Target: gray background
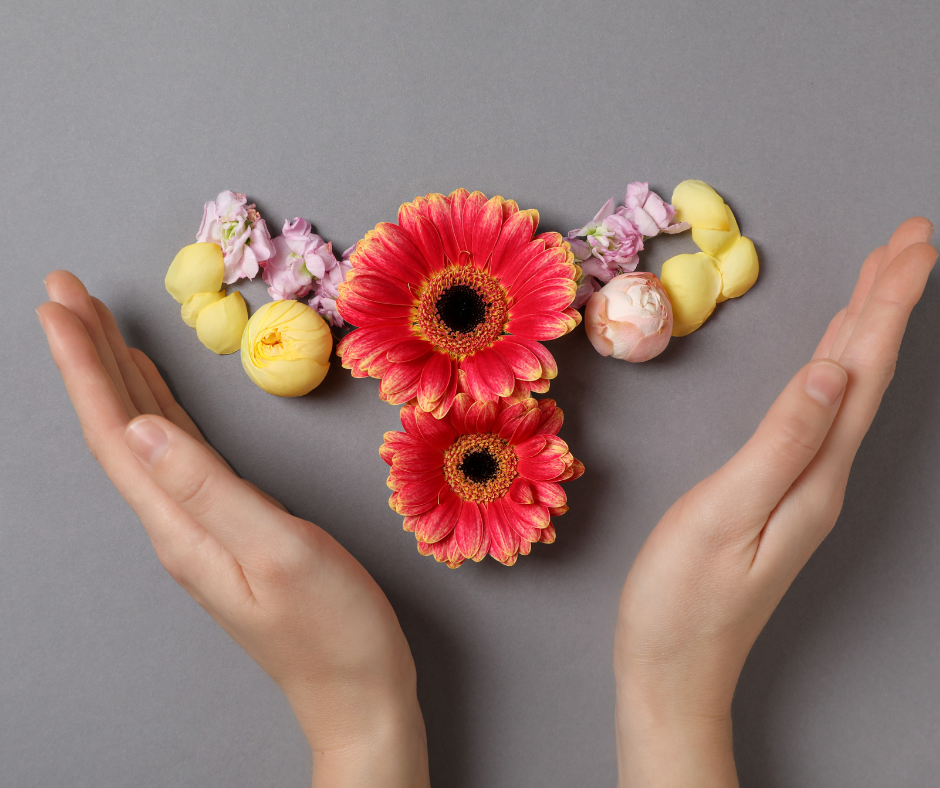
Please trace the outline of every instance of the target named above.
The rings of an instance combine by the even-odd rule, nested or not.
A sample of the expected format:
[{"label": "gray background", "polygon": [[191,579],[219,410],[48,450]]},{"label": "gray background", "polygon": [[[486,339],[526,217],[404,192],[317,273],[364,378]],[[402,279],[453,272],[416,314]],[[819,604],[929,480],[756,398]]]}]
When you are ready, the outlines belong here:
[{"label": "gray background", "polygon": [[[43,274],[68,267],[111,306],[130,341],[150,353],[207,436],[241,473],[335,535],[376,577],[398,612],[417,661],[436,787],[614,785],[612,650],[618,592],[634,554],[669,503],[736,451],[786,380],[807,359],[832,314],[846,303],[861,259],[909,214],[940,218],[940,64],[936,2],[694,2],[338,3],[4,2],[0,14],[0,168],[3,197],[4,336],[0,346],[0,506],[0,783],[13,786],[231,786],[308,784],[307,746],[278,688],[161,569],[136,519],[89,455],[32,311],[44,299]],[[665,196],[684,178],[704,178],[726,197],[761,253],[762,277],[747,297],[724,304],[705,327],[643,366],[600,358],[579,330],[549,345],[562,370],[550,391],[568,414],[563,434],[589,472],[569,488],[571,512],[557,522],[559,539],[508,570],[491,560],[452,571],[421,556],[387,504],[386,470],[377,453],[383,431],[396,428],[396,410],[377,399],[377,385],[334,366],[322,387],[302,400],[277,400],[245,378],[237,356],[215,357],[200,345],[162,286],[165,269],[179,247],[194,240],[204,202],[226,187],[250,194],[274,228],[300,214],[341,250],[418,194],[467,186],[540,209],[543,227],[563,231],[580,225],[631,180],[647,180]],[[795,583],[753,650],[734,702],[737,758],[744,786],[921,786],[937,782],[940,715],[940,485],[940,286],[935,273],[911,322],[895,381],[857,460],[841,521]],[[642,265],[657,273],[662,259],[693,247],[688,235],[652,241]],[[268,299],[258,281],[243,289],[253,307]]]}]

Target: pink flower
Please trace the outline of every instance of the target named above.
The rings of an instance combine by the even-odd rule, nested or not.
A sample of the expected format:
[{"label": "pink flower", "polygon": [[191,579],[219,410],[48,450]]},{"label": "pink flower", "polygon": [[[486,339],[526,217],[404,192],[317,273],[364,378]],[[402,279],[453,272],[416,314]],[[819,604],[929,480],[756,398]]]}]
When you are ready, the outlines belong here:
[{"label": "pink flower", "polygon": [[[587,272],[606,282],[617,272],[629,272],[635,270],[638,260],[638,252],[643,250],[643,235],[632,221],[614,211],[614,198],[611,198],[587,225],[568,234],[569,239],[584,239],[589,255],[582,258],[586,265],[592,256],[597,262],[593,265],[599,273]],[[584,251],[584,247],[578,245],[578,251]]]},{"label": "pink flower", "polygon": [[639,272],[619,275],[590,297],[585,312],[585,324],[588,337],[594,347],[600,354],[634,362],[646,361],[661,353],[669,342],[673,325],[672,306],[659,280],[654,274]]},{"label": "pink flower", "polygon": [[652,237],[662,232],[672,234],[687,230],[690,226],[686,223],[672,223],[676,213],[675,209],[671,204],[665,203],[659,195],[649,190],[647,182],[633,182],[628,185],[626,192],[625,205],[616,212],[633,223],[646,237]]},{"label": "pink flower", "polygon": [[293,299],[306,296],[329,269],[336,265],[331,244],[326,242],[318,235],[313,233],[310,223],[299,217],[284,223],[281,236],[274,238],[274,255],[265,263],[262,278],[269,285],[268,294],[275,300]]},{"label": "pink flower", "polygon": [[598,291],[602,286],[594,276],[588,275],[583,275],[578,281],[575,297],[570,306],[576,310],[586,303],[594,293]]},{"label": "pink flower", "polygon": [[260,218],[254,204],[246,205],[246,194],[223,191],[212,201],[205,203],[203,220],[197,235],[197,241],[216,243],[222,248],[225,269],[223,283],[230,284],[245,277],[250,279],[257,275],[259,268],[275,253],[272,241],[264,220]]},{"label": "pink flower", "polygon": [[326,272],[324,277],[317,282],[314,297],[307,303],[313,308],[332,326],[343,327],[345,323],[336,308],[336,299],[339,293],[339,285],[344,282],[348,271],[352,268],[349,258],[356,248],[355,244],[343,252],[342,261],[333,260],[334,264]]}]

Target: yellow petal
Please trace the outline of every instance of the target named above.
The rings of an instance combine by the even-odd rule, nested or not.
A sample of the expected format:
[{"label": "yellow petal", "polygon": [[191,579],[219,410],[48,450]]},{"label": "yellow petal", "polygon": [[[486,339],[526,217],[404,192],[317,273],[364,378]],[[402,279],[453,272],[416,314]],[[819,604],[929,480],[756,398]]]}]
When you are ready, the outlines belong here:
[{"label": "yellow petal", "polygon": [[333,339],[328,326],[315,310],[298,301],[274,301],[263,306],[252,316],[243,334],[241,344],[241,360],[246,373],[252,381],[266,392],[283,397],[303,396],[320,384],[328,371]]},{"label": "yellow petal", "polygon": [[731,209],[725,205],[729,229],[726,231],[706,229],[694,226],[691,232],[694,243],[704,252],[720,260],[726,256],[741,236],[739,230],[738,225]]},{"label": "yellow petal", "polygon": [[721,276],[718,269],[718,261],[709,255],[701,252],[696,254],[682,254],[667,260],[663,265],[660,280],[672,304],[674,319],[672,336],[684,336],[694,331],[701,326],[714,310],[721,288]]},{"label": "yellow petal", "polygon": [[727,232],[730,228],[724,201],[710,185],[698,180],[687,180],[680,183],[673,193],[671,201],[677,212],[675,218],[676,222],[687,222],[694,228]]},{"label": "yellow petal", "polygon": [[235,292],[203,308],[199,313],[196,320],[196,329],[199,340],[208,348],[218,354],[228,354],[236,352],[240,346],[242,335],[248,321],[247,307],[240,293]]},{"label": "yellow petal", "polygon": [[196,328],[196,322],[199,312],[210,304],[220,300],[225,297],[224,291],[209,293],[198,293],[193,295],[185,301],[181,308],[181,315],[184,322],[192,328]]},{"label": "yellow petal", "polygon": [[166,290],[182,305],[196,293],[216,292],[221,290],[224,267],[222,249],[215,243],[195,243],[185,247],[176,255],[167,272],[165,279]]},{"label": "yellow petal", "polygon": [[727,298],[734,298],[742,295],[747,292],[756,281],[759,273],[759,266],[757,254],[753,242],[749,238],[742,236],[723,260],[719,261],[719,266],[722,282],[722,297]]}]

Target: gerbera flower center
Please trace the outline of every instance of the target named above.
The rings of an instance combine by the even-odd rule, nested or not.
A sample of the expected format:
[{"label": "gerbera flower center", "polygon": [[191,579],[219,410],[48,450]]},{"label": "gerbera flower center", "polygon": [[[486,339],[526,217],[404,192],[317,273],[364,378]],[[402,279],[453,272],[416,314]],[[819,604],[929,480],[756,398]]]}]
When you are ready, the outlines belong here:
[{"label": "gerbera flower center", "polygon": [[489,346],[503,333],[508,311],[506,291],[496,279],[471,265],[449,267],[429,278],[418,299],[416,324],[426,339],[453,357],[462,358]]},{"label": "gerbera flower center", "polygon": [[465,500],[486,503],[496,500],[505,495],[516,476],[516,453],[507,442],[492,434],[471,434],[462,436],[445,452],[444,475],[450,487]]}]

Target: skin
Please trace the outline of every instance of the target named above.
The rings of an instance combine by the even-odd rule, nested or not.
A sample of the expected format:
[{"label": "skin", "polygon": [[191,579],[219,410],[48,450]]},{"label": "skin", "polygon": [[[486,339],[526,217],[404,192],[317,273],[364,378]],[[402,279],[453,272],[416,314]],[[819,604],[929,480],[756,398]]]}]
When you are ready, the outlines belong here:
[{"label": "skin", "polygon": [[[289,700],[313,750],[313,786],[429,786],[425,729],[416,697],[414,661],[390,604],[366,571],[322,529],[287,513],[279,503],[233,473],[174,399],[151,361],[142,352],[126,347],[108,310],[71,274],[57,270],[45,279],[50,301],[37,310],[91,452],[141,520],[164,567],[277,682]],[[926,219],[909,219],[865,261],[849,306],[833,319],[812,360],[789,383],[745,446],[723,467],[697,485],[667,511],[636,558],[622,592],[615,642],[617,748],[621,788],[737,786],[731,743],[731,698],[746,656],[784,592],[838,518],[851,464],[891,379],[909,314],[921,295],[938,253],[928,242],[934,229]]]}]

